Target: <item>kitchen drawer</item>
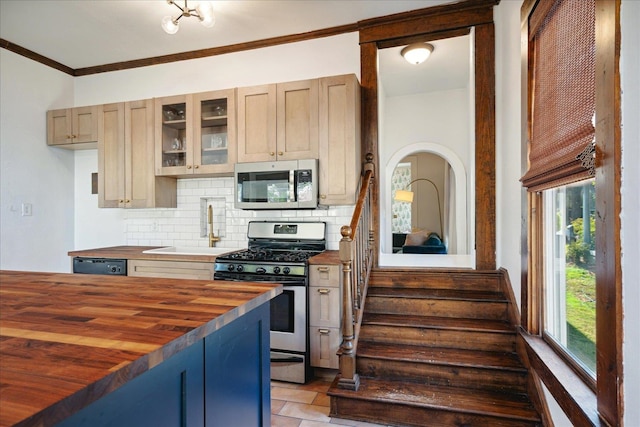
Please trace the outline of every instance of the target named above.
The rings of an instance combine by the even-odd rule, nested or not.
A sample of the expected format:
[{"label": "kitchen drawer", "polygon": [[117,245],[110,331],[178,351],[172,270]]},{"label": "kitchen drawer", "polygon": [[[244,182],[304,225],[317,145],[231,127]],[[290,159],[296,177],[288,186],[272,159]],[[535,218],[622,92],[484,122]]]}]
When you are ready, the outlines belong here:
[{"label": "kitchen drawer", "polygon": [[340,287],[323,287],[309,286],[309,325],[319,327],[340,327],[341,303]]},{"label": "kitchen drawer", "polygon": [[335,369],[339,369],[339,358],[337,352],[341,343],[340,332],[339,328],[326,328],[310,327],[310,348],[311,357],[310,364],[314,367]]},{"label": "kitchen drawer", "polygon": [[167,278],[188,279],[213,280],[213,274],[214,264],[211,262],[190,262],[172,261],[150,260],[129,260],[127,270],[129,276]]},{"label": "kitchen drawer", "polygon": [[341,270],[339,265],[311,265],[309,268],[309,276],[310,286],[327,287],[339,287]]}]

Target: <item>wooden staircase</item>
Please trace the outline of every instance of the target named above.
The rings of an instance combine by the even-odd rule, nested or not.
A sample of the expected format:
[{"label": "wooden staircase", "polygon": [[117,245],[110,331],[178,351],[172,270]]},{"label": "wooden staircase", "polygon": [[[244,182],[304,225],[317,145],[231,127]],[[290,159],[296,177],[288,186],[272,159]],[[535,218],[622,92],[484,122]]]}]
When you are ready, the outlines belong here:
[{"label": "wooden staircase", "polygon": [[331,416],[398,426],[541,426],[542,422],[527,393],[527,371],[516,351],[516,330],[509,317],[509,303],[501,289],[499,271],[427,271],[388,269],[374,269],[371,274],[357,348],[356,370],[360,377],[360,388],[356,391],[337,388],[337,378],[328,393],[331,397]]}]

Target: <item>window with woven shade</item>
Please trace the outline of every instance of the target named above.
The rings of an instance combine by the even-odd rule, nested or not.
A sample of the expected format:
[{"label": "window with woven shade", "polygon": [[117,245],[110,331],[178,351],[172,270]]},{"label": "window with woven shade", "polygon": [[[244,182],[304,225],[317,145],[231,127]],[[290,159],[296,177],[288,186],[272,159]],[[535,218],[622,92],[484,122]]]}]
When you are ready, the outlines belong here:
[{"label": "window with woven shade", "polygon": [[595,100],[595,2],[587,0],[545,0],[539,2],[529,19],[529,45],[533,47],[530,51],[532,55],[530,82],[531,103],[530,108],[528,170],[521,180],[528,191],[539,191],[585,179],[594,174],[593,163]]},{"label": "window with woven shade", "polygon": [[526,115],[524,148],[527,155],[527,170],[522,179],[526,201],[526,263],[523,267],[522,300],[522,324],[527,352],[532,356],[532,368],[562,409],[572,425],[621,425],[624,412],[622,341],[622,293],[620,271],[620,188],[621,114],[620,93],[621,0],[524,0],[521,7],[522,29],[522,75],[527,83],[527,94],[522,113]]}]

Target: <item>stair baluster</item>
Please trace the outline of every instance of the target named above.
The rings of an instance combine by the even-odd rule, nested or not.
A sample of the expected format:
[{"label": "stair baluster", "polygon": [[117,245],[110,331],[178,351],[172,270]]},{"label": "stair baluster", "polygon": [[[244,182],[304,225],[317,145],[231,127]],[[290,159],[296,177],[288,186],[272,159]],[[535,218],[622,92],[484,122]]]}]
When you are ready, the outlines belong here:
[{"label": "stair baluster", "polygon": [[356,354],[359,326],[361,321],[369,274],[373,264],[373,235],[371,186],[374,174],[373,156],[370,152],[366,157],[366,162],[363,169],[364,173],[361,178],[359,195],[350,225],[341,227],[342,238],[340,242],[339,254],[343,269],[342,328],[342,344],[338,352],[340,373],[338,383],[340,388],[352,390],[357,390],[359,386],[359,377],[356,371]]}]

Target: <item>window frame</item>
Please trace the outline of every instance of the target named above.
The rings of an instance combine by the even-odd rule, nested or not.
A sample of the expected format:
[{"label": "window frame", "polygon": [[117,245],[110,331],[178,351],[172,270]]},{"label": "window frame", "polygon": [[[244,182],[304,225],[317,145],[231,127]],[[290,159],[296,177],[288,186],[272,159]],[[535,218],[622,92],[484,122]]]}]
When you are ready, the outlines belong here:
[{"label": "window frame", "polygon": [[[542,294],[541,307],[541,325],[540,334],[545,343],[555,351],[563,360],[580,378],[589,388],[595,392],[597,384],[595,380],[581,364],[576,357],[572,355],[558,342],[557,338],[552,335],[546,330],[544,326],[547,322],[548,313],[544,310],[546,294],[544,296],[544,284],[546,276],[545,267],[545,260],[549,258],[544,256],[544,248],[543,246],[541,256],[542,260],[539,262],[542,266],[541,273],[543,275],[538,281],[541,287]],[[549,236],[545,234],[546,224],[544,220],[546,206],[545,205],[545,197],[543,192],[538,192],[540,199],[540,206],[542,206],[542,212],[540,221],[541,232],[544,237],[541,241],[542,246],[545,244],[544,238]],[[593,178],[588,178],[572,184],[578,184],[593,180]],[[558,188],[563,186],[553,187]]]},{"label": "window frame", "polygon": [[[543,336],[543,238],[543,193],[523,191],[523,205],[527,220],[522,233],[523,242],[522,307],[522,338],[533,369],[574,425],[597,425],[601,419],[610,425],[621,425],[623,410],[622,317],[622,286],[620,232],[621,136],[620,75],[619,70],[620,48],[620,0],[596,0],[596,253],[596,320],[597,380],[594,385],[587,381],[578,372]],[[523,107],[522,111],[523,125],[523,169],[526,170],[527,141],[530,135],[532,81],[529,62],[533,50],[528,37],[529,17],[534,8],[546,0],[524,0],[521,11]]]}]

